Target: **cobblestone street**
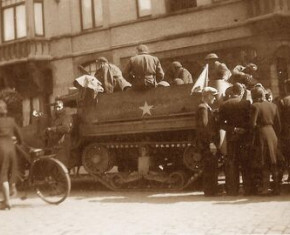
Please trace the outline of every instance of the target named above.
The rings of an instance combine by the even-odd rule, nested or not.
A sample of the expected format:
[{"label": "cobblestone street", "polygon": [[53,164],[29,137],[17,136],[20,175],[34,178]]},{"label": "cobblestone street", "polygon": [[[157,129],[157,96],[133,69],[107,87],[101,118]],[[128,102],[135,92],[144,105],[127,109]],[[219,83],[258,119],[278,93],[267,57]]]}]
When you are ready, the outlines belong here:
[{"label": "cobblestone street", "polygon": [[209,234],[290,234],[290,213],[289,192],[284,191],[281,196],[271,197],[231,197],[225,196],[206,198],[199,192],[162,193],[158,192],[113,192],[105,190],[91,181],[73,183],[73,189],[69,198],[59,206],[48,205],[31,192],[27,200],[14,199],[12,211],[0,211],[0,219],[1,235],[20,234],[28,235],[33,234],[109,234]]}]

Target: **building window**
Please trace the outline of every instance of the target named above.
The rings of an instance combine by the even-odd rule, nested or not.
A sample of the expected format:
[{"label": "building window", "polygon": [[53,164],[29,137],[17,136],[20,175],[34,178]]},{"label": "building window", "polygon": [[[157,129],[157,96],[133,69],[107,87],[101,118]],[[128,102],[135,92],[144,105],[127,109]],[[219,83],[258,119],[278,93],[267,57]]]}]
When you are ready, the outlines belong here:
[{"label": "building window", "polygon": [[142,17],[151,15],[152,13],[152,7],[151,0],[137,0],[138,16],[138,17]]},{"label": "building window", "polygon": [[103,15],[102,4],[102,0],[80,0],[81,12],[81,17],[82,29],[85,30],[90,29],[104,25],[103,24]]},{"label": "building window", "polygon": [[26,17],[25,0],[3,0],[1,1],[2,13],[2,19],[3,39],[4,41],[8,41],[17,39],[22,38],[27,36],[26,23]]},{"label": "building window", "polygon": [[169,12],[173,12],[185,9],[192,8],[197,6],[197,1],[195,0],[169,0],[168,3]]},{"label": "building window", "polygon": [[35,1],[34,4],[34,16],[35,32],[36,36],[44,36],[44,25],[43,8],[43,2],[41,1]]},{"label": "building window", "polygon": [[96,72],[96,63],[95,61],[91,61],[89,62],[88,62],[80,66],[85,70],[85,71],[82,72],[85,72],[86,71],[87,74],[94,76]]}]

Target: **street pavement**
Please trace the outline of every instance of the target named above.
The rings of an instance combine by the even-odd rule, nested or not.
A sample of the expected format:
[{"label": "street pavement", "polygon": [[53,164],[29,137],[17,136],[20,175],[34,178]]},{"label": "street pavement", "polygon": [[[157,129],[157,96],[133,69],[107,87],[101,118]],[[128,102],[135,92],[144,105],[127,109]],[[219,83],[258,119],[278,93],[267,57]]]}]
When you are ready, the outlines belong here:
[{"label": "street pavement", "polygon": [[290,192],[288,185],[284,186],[282,195],[271,197],[246,197],[242,196],[234,197],[227,196],[211,197],[204,197],[202,192],[113,192],[106,189],[89,179],[74,180],[71,195],[61,204],[56,206],[47,204],[37,197],[33,192],[29,192],[27,200],[13,199],[13,208],[9,211],[0,211],[0,235],[15,235],[19,234],[26,235],[54,235],[87,234],[108,235],[152,234],[156,235],[163,234],[169,235],[180,234],[290,234]]}]

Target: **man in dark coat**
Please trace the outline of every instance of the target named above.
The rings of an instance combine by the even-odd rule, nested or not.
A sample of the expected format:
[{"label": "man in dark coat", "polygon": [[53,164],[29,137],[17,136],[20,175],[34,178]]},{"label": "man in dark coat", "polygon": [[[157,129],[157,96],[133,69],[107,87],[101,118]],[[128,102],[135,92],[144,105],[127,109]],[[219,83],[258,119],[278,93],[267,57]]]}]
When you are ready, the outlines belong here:
[{"label": "man in dark coat", "polygon": [[57,100],[54,104],[54,112],[55,116],[53,117],[51,126],[46,129],[48,134],[48,147],[52,147],[59,146],[60,150],[57,154],[57,158],[61,161],[69,168],[70,168],[68,159],[69,161],[71,147],[70,134],[72,130],[73,125],[73,121],[72,116],[68,114],[66,109],[65,109],[62,101],[61,100]]},{"label": "man in dark coat", "polygon": [[170,84],[177,85],[193,83],[192,75],[190,73],[187,69],[185,69],[179,61],[175,61],[173,62],[172,62],[169,72],[167,80],[168,80]]},{"label": "man in dark coat", "polygon": [[97,70],[94,76],[101,82],[105,92],[108,93],[112,93],[117,90],[121,90],[122,91],[126,89],[127,88],[131,87],[131,85],[123,76],[121,71],[117,66],[113,64],[108,62],[108,60],[104,57],[100,57],[96,60]]},{"label": "man in dark coat", "polygon": [[[281,99],[278,105],[279,107],[280,114],[282,127],[281,134],[281,142],[283,155],[285,159],[286,163],[287,173],[288,171],[288,177],[287,181],[290,182],[290,90],[288,91],[287,89],[287,93],[285,97]],[[290,84],[290,79],[288,82],[289,86]]]},{"label": "man in dark coat", "polygon": [[219,142],[218,133],[218,129],[216,124],[215,117],[213,111],[211,107],[216,99],[215,96],[217,93],[217,89],[210,87],[205,87],[202,92],[202,102],[199,104],[196,115],[197,131],[197,145],[203,157],[204,161],[203,183],[203,187],[205,196],[213,196],[217,194],[218,190],[217,186],[218,180],[218,167],[217,150],[218,140]]},{"label": "man in dark coat", "polygon": [[241,165],[241,170],[243,181],[243,187],[246,194],[252,194],[251,177],[251,169],[248,151],[249,151],[250,135],[250,116],[251,104],[249,100],[242,99],[244,90],[242,84],[238,83],[235,83],[232,88],[232,92],[230,97],[221,106],[219,111],[220,125],[222,130],[223,128],[226,132],[227,146],[227,152],[225,168],[226,178],[226,188],[227,194],[232,195],[237,195],[239,191],[239,168]]},{"label": "man in dark coat", "polygon": [[256,143],[258,146],[258,153],[254,156],[258,157],[262,168],[263,181],[261,194],[268,194],[270,185],[269,176],[271,171],[274,183],[273,194],[280,194],[279,176],[279,172],[277,167],[278,143],[278,137],[281,130],[281,125],[280,118],[277,105],[274,104],[265,100],[265,93],[263,89],[259,87],[257,87],[251,90],[253,102],[252,107],[252,118],[251,122],[252,126],[256,129],[256,133],[257,139]]},{"label": "man in dark coat", "polygon": [[156,87],[158,82],[164,79],[164,73],[159,60],[157,57],[148,54],[149,52],[147,46],[143,45],[139,45],[137,48],[137,55],[130,58],[129,62],[126,67],[124,71],[124,75],[126,75],[131,78],[130,82],[132,83],[133,87],[142,89],[150,87]]}]

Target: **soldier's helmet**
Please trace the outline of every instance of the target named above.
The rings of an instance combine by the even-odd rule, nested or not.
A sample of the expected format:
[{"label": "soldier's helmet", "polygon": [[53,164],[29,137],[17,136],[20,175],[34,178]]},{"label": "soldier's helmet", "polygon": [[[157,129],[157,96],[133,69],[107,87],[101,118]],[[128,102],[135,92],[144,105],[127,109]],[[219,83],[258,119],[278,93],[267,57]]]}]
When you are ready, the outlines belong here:
[{"label": "soldier's helmet", "polygon": [[7,114],[8,110],[7,112],[7,105],[5,101],[1,100],[0,101],[0,114],[3,114],[1,115],[6,114]]},{"label": "soldier's helmet", "polygon": [[160,81],[158,84],[158,86],[165,87],[169,87],[170,85],[168,82],[164,81]]},{"label": "soldier's helmet", "polygon": [[220,58],[216,55],[218,54],[212,53],[208,54],[205,58],[205,60],[216,60]]},{"label": "soldier's helmet", "polygon": [[180,78],[175,78],[174,81],[175,86],[176,85],[180,85],[184,84],[184,81]]},{"label": "soldier's helmet", "polygon": [[182,65],[179,61],[176,61],[172,62],[172,67],[174,68],[178,68],[182,67]]},{"label": "soldier's helmet", "polygon": [[98,57],[96,61],[98,63],[99,62],[103,62],[108,63],[108,62],[107,58],[103,57]]}]

